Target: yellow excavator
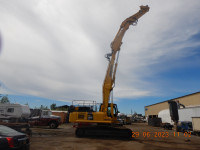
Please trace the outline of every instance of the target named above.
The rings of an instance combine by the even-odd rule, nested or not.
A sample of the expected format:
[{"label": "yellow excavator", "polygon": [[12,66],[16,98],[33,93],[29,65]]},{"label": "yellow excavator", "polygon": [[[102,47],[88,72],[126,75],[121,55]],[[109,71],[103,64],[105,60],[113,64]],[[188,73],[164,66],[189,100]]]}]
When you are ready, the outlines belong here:
[{"label": "yellow excavator", "polygon": [[117,68],[118,60],[120,49],[122,42],[123,37],[125,33],[128,29],[130,25],[136,25],[139,18],[143,16],[145,13],[149,11],[149,9],[148,5],[146,6],[140,6],[140,10],[135,14],[124,20],[121,25],[114,39],[111,44],[111,53],[105,55],[109,62],[106,74],[103,85],[103,102],[100,106],[99,112],[95,111],[84,111],[82,108],[82,111],[79,111],[79,107],[73,106],[70,107],[70,111],[69,122],[74,123],[77,129],[76,130],[76,136],[80,137],[84,136],[93,135],[101,135],[105,136],[109,135],[113,136],[128,137],[128,138],[132,136],[132,131],[129,129],[123,127],[119,127],[119,121],[117,120],[117,116],[118,112],[117,105],[113,103],[113,93],[112,93],[115,83],[115,77]]}]

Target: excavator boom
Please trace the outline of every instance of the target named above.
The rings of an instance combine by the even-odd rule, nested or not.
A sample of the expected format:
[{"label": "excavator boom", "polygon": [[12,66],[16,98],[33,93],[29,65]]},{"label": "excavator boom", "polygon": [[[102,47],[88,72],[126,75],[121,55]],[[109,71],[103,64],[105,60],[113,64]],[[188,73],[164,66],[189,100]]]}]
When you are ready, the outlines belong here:
[{"label": "excavator boom", "polygon": [[[147,6],[140,6],[140,10],[135,14],[129,17],[123,21],[114,39],[111,44],[111,49],[112,49],[111,53],[107,54],[106,57],[109,61],[109,62],[106,74],[103,85],[103,104],[101,108],[102,113],[103,112],[107,112],[109,102],[110,94],[113,89],[115,81],[115,76],[117,68],[117,65],[119,54],[120,49],[122,42],[123,37],[125,33],[128,29],[130,25],[138,24],[137,23],[138,19],[144,15],[145,13],[149,11],[149,7]],[[117,55],[117,59],[116,57]],[[110,58],[111,56],[111,60]]]}]

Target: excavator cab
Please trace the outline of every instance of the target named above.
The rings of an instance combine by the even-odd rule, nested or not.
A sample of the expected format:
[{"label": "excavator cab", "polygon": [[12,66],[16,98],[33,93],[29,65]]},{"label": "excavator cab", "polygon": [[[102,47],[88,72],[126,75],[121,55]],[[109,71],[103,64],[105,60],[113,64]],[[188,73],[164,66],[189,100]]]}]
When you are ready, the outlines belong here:
[{"label": "excavator cab", "polygon": [[[117,104],[108,103],[110,104],[108,104],[107,115],[109,117],[117,117],[117,116],[119,112],[117,106]],[[103,110],[102,109],[102,105],[101,103],[99,111]],[[113,109],[112,107],[113,104]]]}]

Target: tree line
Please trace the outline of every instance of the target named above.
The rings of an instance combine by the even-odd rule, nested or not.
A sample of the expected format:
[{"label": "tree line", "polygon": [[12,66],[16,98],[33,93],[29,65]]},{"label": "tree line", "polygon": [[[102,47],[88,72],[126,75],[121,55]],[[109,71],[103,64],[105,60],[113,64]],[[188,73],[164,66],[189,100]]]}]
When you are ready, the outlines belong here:
[{"label": "tree line", "polygon": [[0,103],[10,103],[9,98],[8,100],[8,95],[2,96],[2,94],[0,94],[0,99],[1,97]]}]

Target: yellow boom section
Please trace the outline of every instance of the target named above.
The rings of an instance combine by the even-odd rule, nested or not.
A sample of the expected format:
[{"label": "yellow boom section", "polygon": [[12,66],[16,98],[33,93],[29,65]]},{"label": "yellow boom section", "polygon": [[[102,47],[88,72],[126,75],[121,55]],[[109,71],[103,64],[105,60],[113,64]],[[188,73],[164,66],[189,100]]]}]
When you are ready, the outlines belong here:
[{"label": "yellow boom section", "polygon": [[[103,104],[101,108],[102,113],[103,112],[107,112],[109,100],[110,94],[114,86],[116,70],[117,68],[117,63],[120,49],[122,42],[123,37],[125,33],[128,29],[130,25],[138,24],[137,23],[138,19],[142,16],[147,12],[149,11],[149,7],[147,6],[140,6],[140,10],[135,14],[124,20],[121,25],[118,32],[115,37],[111,45],[112,52],[106,55],[106,58],[108,58],[109,62],[106,74],[103,85]],[[117,57],[116,59],[116,55],[117,53]],[[110,58],[111,56],[111,60]]]}]

